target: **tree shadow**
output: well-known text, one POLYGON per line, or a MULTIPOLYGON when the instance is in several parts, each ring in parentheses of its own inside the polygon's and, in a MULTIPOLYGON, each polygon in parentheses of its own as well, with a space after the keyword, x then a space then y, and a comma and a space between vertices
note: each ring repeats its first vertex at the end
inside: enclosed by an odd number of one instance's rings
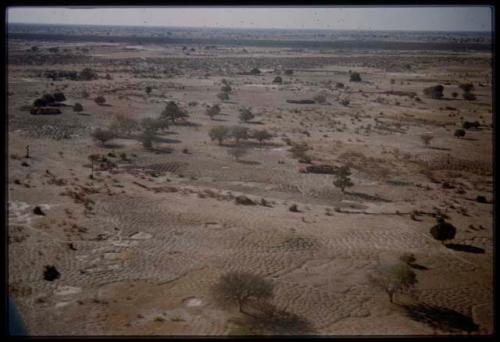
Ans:
POLYGON ((450 244, 445 244, 446 247, 453 250, 463 252, 465 252, 477 254, 484 254, 486 250, 482 248, 469 245, 448 243, 450 244))
POLYGON ((412 268, 419 270, 428 270, 430 269, 425 266, 419 264, 413 263, 409 263, 408 265, 412 268))
POLYGON ((423 304, 417 304, 413 305, 407 305, 403 307, 407 316, 412 319, 429 325, 434 328, 445 330, 450 332, 463 331, 469 333, 477 331, 480 327, 471 318, 451 309, 423 304))
POLYGON ((189 121, 185 120, 187 121, 177 122, 175 122, 170 125, 175 126, 180 126, 195 127, 199 127, 202 125, 197 123, 189 121))
POLYGON ((110 149, 117 148, 121 148, 125 146, 123 144, 115 143, 106 143, 102 145, 102 147, 110 149))
POLYGON ((237 160, 238 163, 249 165, 260 165, 261 163, 256 161, 242 160, 237 160))
MULTIPOLYGON (((241 141, 240 140, 239 145, 251 148, 268 147, 282 147, 283 145, 278 143, 266 142, 258 143, 260 142, 248 141, 241 141)), ((238 144, 237 144, 233 146, 238 146, 238 144)))
POLYGON ((263 303, 258 306, 259 314, 250 316, 247 319, 248 324, 254 329, 265 334, 276 335, 309 335, 314 332, 314 329, 312 323, 304 317, 298 315, 284 310, 279 309, 273 305, 268 303, 263 303))
POLYGON ((107 103, 103 103, 105 104, 98 104, 99 106, 104 107, 112 107, 112 105, 107 103))
POLYGON ((86 116, 91 116, 91 114, 87 113, 77 113, 77 115, 86 116))
POLYGON ((479 139, 468 137, 463 137, 460 139, 464 140, 471 141, 476 141, 479 139))
POLYGON ((360 198, 366 200, 378 202, 384 202, 388 203, 392 202, 392 201, 382 198, 378 196, 375 196, 363 193, 355 192, 349 192, 345 191, 345 194, 351 196, 358 198, 360 198))
POLYGON ((229 120, 223 119, 212 118, 211 120, 213 121, 222 122, 226 122, 229 120))
POLYGON ((177 144, 182 142, 182 141, 175 139, 171 139, 159 136, 155 136, 152 140, 155 142, 162 143, 166 143, 177 144))
POLYGON ((152 147, 148 149, 148 151, 153 152, 157 154, 171 154, 173 151, 173 149, 166 147, 160 148, 162 147, 152 147))
POLYGON ((429 146, 428 148, 436 150, 440 150, 447 151, 452 150, 449 148, 441 147, 433 146, 429 146))

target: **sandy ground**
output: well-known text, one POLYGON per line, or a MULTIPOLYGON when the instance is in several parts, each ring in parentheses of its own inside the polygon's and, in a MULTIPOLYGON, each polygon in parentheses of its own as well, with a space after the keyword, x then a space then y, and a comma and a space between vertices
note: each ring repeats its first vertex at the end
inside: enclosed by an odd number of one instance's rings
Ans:
MULTIPOLYGON (((104 46, 88 44, 96 61, 90 65, 9 65, 8 199, 9 203, 9 289, 32 335, 220 335, 230 333, 230 322, 241 314, 216 307, 209 290, 222 274, 232 270, 247 271, 271 280, 275 286, 273 304, 310 321, 317 335, 417 335, 466 333, 416 320, 406 314, 402 305, 390 304, 385 293, 369 284, 367 275, 386 261, 396 260, 404 253, 414 253, 418 264, 416 302, 435 308, 445 308, 470 318, 480 327, 473 334, 492 333, 492 169, 491 56, 483 53, 401 52, 401 63, 396 52, 341 51, 296 53, 285 50, 248 48, 246 54, 235 48, 184 57, 178 48, 124 49, 126 45, 104 46), (116 139, 101 147, 88 135, 96 127, 106 127, 117 113, 137 119, 159 116, 167 100, 175 100, 188 111, 192 126, 174 125, 161 134, 154 151, 146 151, 136 138, 116 139), (226 153, 233 143, 229 140, 222 147, 208 138, 209 128, 223 124, 268 129, 275 137, 267 143, 245 142, 250 152, 238 162, 226 153), (293 158, 283 138, 310 145, 313 162, 335 165, 351 164, 353 186, 344 194, 333 186, 333 176, 298 173, 303 165, 293 158), (61 115, 34 116, 22 108, 44 93, 63 90, 67 104, 82 103, 85 112, 78 114, 63 106, 61 115), (429 234, 437 213, 445 213, 458 230, 453 243, 475 248, 458 251, 447 248, 429 234), (113 80, 79 81, 52 81, 37 74, 45 70, 80 70, 87 66, 95 69, 101 77, 110 72, 113 80), (91 180, 88 154, 128 154, 129 160, 110 157, 117 165, 112 170, 98 171, 91 180), (205 114, 206 106, 221 102, 216 97, 224 77, 234 88, 230 100, 220 104, 223 113, 213 121, 205 114), (477 100, 470 101, 450 96, 462 82, 474 82, 477 100), (289 59, 295 74, 283 76, 283 85, 273 84, 275 64, 289 59), (482 122, 481 130, 468 130, 462 140, 452 135, 461 125, 460 119, 482 122), (425 98, 422 89, 439 83, 446 85, 443 100, 425 98), (253 123, 239 124, 238 108, 249 105, 257 116, 253 123), (323 92, 328 104, 299 105, 285 100, 312 98, 323 92), (236 205, 234 197, 242 194, 259 202, 263 198, 272 205, 236 205), (43 280, 44 266, 54 264, 62 276, 54 281, 43 280), (175 62, 172 67, 181 73, 162 75, 166 60, 185 57, 185 64, 175 62), (238 75, 235 69, 260 67, 264 74, 257 76, 238 75), (418 93, 422 103, 409 97, 384 94, 392 90, 418 93), (360 72, 363 82, 349 82, 349 69, 360 72), (411 63, 411 70, 390 71, 389 65, 411 63), (113 61, 152 58, 127 67, 113 61), (425 147, 419 136, 429 131, 435 138, 425 147), (91 99, 103 94, 110 106, 99 106, 91 99), (477 203, 476 196, 484 195, 491 203, 477 203), (34 215, 34 206, 40 206, 46 216, 34 215), (337 98, 349 97, 350 105, 342 106, 337 98), (30 146, 30 159, 24 158, 26 145, 30 146), (287 210, 293 204, 298 204, 298 213, 287 210), (346 88, 336 89, 335 82, 343 82, 346 88), (144 91, 146 85, 154 88, 149 96, 144 91), (84 89, 91 97, 82 99, 84 89)), ((20 53, 31 42, 12 43, 9 53, 20 53)))

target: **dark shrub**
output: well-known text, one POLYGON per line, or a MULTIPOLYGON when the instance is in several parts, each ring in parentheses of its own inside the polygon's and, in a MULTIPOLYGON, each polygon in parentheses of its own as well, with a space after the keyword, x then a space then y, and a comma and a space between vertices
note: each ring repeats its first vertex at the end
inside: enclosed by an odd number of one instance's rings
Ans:
POLYGON ((350 81, 353 82, 360 82, 361 80, 360 74, 357 72, 352 72, 350 75, 350 81))
POLYGON ((454 136, 459 138, 464 137, 466 133, 465 134, 465 130, 461 129, 457 129, 454 134, 454 136))
POLYGON ((444 241, 453 239, 455 237, 456 233, 456 228, 451 224, 447 222, 442 218, 441 217, 437 219, 437 224, 431 228, 430 233, 435 239, 440 241, 444 244, 444 241))
POLYGON ((443 97, 444 96, 443 92, 444 88, 442 85, 436 85, 436 86, 425 88, 424 87, 423 94, 434 99, 439 99, 443 97))

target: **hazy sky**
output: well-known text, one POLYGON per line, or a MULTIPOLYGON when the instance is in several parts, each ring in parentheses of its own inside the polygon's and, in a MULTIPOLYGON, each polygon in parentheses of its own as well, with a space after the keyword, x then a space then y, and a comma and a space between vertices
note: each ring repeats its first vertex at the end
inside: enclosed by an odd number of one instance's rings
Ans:
POLYGON ((260 7, 213 7, 209 8, 191 7, 122 8, 44 7, 8 7, 7 23, 35 23, 113 25, 146 26, 213 27, 276 28, 388 30, 457 31, 490 31, 492 27, 492 8, 484 6, 470 7, 379 7, 375 8, 343 7, 296 7, 292 8, 260 7))

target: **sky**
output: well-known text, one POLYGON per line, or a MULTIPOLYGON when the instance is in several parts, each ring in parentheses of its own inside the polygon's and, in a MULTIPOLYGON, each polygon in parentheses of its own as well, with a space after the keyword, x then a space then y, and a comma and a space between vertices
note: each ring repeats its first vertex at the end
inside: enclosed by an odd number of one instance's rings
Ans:
POLYGON ((492 31, 492 8, 485 6, 453 7, 423 7, 373 7, 369 8, 351 7, 214 7, 106 7, 91 8, 75 7, 8 7, 7 12, 7 23, 29 23, 146 26, 187 27, 252 28, 312 29, 355 30, 392 30, 415 31, 492 31))

